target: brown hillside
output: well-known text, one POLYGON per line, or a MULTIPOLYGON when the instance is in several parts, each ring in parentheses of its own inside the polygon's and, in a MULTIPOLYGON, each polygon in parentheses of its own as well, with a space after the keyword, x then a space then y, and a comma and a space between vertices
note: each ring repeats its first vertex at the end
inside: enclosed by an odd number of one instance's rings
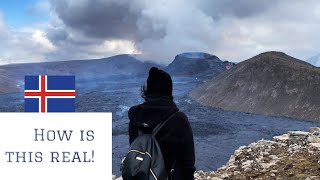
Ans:
POLYGON ((320 121, 320 69, 309 64, 280 52, 265 52, 236 65, 231 69, 221 74, 216 78, 206 83, 191 93, 192 97, 199 102, 204 105, 219 107, 226 110, 240 111, 267 115, 284 116, 308 120, 320 121))

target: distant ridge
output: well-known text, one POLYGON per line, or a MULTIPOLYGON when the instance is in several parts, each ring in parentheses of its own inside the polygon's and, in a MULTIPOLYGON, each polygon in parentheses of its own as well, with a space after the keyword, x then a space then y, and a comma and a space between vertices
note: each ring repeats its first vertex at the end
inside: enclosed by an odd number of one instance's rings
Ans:
POLYGON ((23 64, 12 64, 0 66, 0 93, 15 92, 21 90, 24 80, 24 75, 37 75, 41 74, 52 75, 76 75, 77 80, 86 80, 93 79, 106 78, 112 76, 129 76, 133 78, 137 76, 146 76, 150 67, 155 66, 160 67, 162 66, 149 62, 143 62, 137 59, 131 55, 123 54, 101 59, 83 60, 60 61, 50 62, 33 63, 23 64))
POLYGON ((119 78, 125 76, 131 78, 142 76, 147 77, 150 67, 156 66, 167 71, 174 76, 197 77, 207 79, 214 77, 226 70, 232 67, 234 63, 231 63, 227 61, 222 61, 216 56, 207 53, 197 52, 188 52, 177 55, 175 58, 167 67, 151 62, 138 60, 139 55, 123 54, 101 59, 78 60, 62 61, 47 62, 18 64, 9 64, 0 66, 0 93, 16 92, 22 90, 24 75, 37 75, 41 74, 52 75, 76 75, 76 80, 85 80, 105 78, 112 76, 115 78, 119 78))
POLYGON ((197 101, 204 105, 218 107, 227 110, 247 112, 267 115, 284 116, 307 120, 320 121, 320 68, 315 67, 310 64, 287 55, 281 52, 265 52, 240 63, 236 65, 231 69, 221 74, 213 80, 206 83, 197 89, 191 92, 191 96, 197 101))

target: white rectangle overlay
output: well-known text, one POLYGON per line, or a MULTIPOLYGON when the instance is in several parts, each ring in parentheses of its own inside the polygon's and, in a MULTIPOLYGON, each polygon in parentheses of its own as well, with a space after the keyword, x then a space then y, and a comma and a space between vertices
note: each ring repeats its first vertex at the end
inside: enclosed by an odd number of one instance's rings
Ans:
POLYGON ((47 180, 89 180, 100 180, 111 179, 112 175, 112 113, 0 113, 0 180, 22 180, 20 179, 47 180))

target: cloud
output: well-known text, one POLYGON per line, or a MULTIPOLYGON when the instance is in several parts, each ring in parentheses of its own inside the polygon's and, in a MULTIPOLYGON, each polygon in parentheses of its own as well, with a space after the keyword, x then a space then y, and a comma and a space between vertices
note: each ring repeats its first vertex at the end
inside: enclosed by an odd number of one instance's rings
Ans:
POLYGON ((81 32, 88 36, 92 37, 101 38, 116 39, 120 38, 131 39, 135 38, 138 32, 135 22, 137 21, 139 14, 133 10, 128 6, 130 1, 110 1, 96 0, 92 1, 88 0, 68 0, 70 1, 62 0, 52 0, 52 7, 57 14, 60 19, 63 20, 64 24, 70 28, 75 31, 81 32))
MULTIPOLYGON (((39 2, 34 6, 50 15, 50 19, 44 27, 34 28, 27 32, 19 30, 6 30, 10 35, 8 39, 20 36, 22 40, 18 46, 26 52, 30 50, 29 46, 24 48, 24 44, 31 44, 40 49, 33 53, 44 60, 60 60, 98 58, 124 53, 140 53, 144 59, 152 60, 162 63, 170 63, 176 54, 187 51, 201 51, 214 54, 224 59, 235 61, 241 61, 262 52, 271 50, 282 51, 301 59, 306 59, 320 52, 319 47, 320 31, 320 2, 316 0, 301 1, 297 0, 278 0, 262 1, 242 0, 238 1, 228 0, 157 0, 153 1, 147 0, 49 0, 42 3, 39 2)), ((0 30, 4 27, 0 17, 0 30)), ((0 47, 5 45, 0 42, 0 47)), ((4 42, 10 44, 8 40, 4 42)))
POLYGON ((301 58, 316 52, 319 42, 313 41, 319 36, 316 30, 320 28, 316 20, 319 16, 319 2, 310 0, 308 3, 299 1, 255 1, 247 0, 237 1, 227 0, 223 1, 201 0, 197 1, 187 0, 177 0, 173 1, 165 0, 154 1, 140 0, 131 1, 127 0, 118 1, 114 0, 98 0, 94 1, 84 0, 79 1, 71 0, 52 0, 52 7, 64 26, 63 30, 52 33, 57 36, 50 36, 52 41, 72 41, 74 46, 78 44, 101 44, 106 41, 118 40, 131 42, 132 51, 141 52, 143 57, 160 61, 164 63, 169 63, 177 53, 188 51, 202 51, 212 53, 227 59, 240 61, 267 50, 274 50, 283 51, 301 58), (73 38, 66 38, 72 34, 73 38))
POLYGON ((5 26, 4 17, 3 19, 3 14, 0 10, 0 38, 4 36, 6 26, 5 28, 5 26))
POLYGON ((139 50, 141 50, 145 55, 151 59, 161 60, 167 63, 173 60, 174 56, 178 53, 186 51, 203 51, 208 52, 212 49, 217 46, 217 42, 219 42, 219 33, 220 35, 219 26, 219 22, 214 21, 212 18, 206 15, 199 9, 194 6, 193 2, 189 1, 184 1, 167 1, 167 4, 163 5, 162 2, 155 2, 149 5, 149 8, 142 11, 142 19, 149 19, 153 27, 156 27, 159 23, 165 31, 164 36, 157 38, 146 38, 136 43, 139 50), (180 5, 184 4, 183 9, 180 5))
POLYGON ((139 52, 135 49, 135 45, 132 41, 125 39, 120 39, 112 38, 114 39, 102 38, 98 38, 94 36, 88 36, 80 31, 75 31, 61 23, 59 19, 55 23, 51 24, 46 30, 48 39, 59 49, 54 52, 47 55, 48 60, 57 61, 61 60, 80 59, 92 59, 106 57, 115 55, 120 54, 130 54, 139 52))
POLYGON ((26 8, 25 10, 28 16, 30 16, 34 18, 43 18, 47 16, 49 14, 50 16, 51 10, 51 5, 50 0, 38 0, 33 3, 35 4, 29 4, 26 8))
POLYGON ((31 30, 19 31, 6 30, 6 37, 1 37, 0 51, 2 51, 0 64, 16 63, 33 62, 37 62, 41 61, 46 60, 46 55, 55 51, 56 47, 47 39, 44 32, 40 30, 34 29, 36 30, 31 30))
POLYGON ((134 44, 130 41, 122 40, 106 40, 100 43, 78 44, 74 44, 73 42, 69 42, 61 44, 59 48, 63 48, 63 50, 53 52, 48 55, 49 60, 56 61, 66 60, 85 59, 94 59, 111 56, 119 54, 135 54, 140 53, 135 50, 134 44))
POLYGON ((35 30, 32 34, 32 41, 38 45, 49 51, 55 51, 56 49, 56 48, 48 39, 44 33, 45 32, 43 32, 39 30, 35 30))
MULTIPOLYGON (((199 9, 195 5, 192 1, 184 1, 180 0, 172 1, 149 1, 143 0, 129 1, 116 1, 112 0, 106 1, 91 1, 87 0, 77 1, 53 0, 52 5, 55 12, 63 27, 63 28, 50 29, 49 36, 52 41, 58 43, 67 43, 74 46, 79 45, 96 43, 101 45, 104 41, 130 41, 132 45, 130 51, 141 52, 143 58, 161 61, 161 63, 169 63, 177 53, 185 51, 209 51, 217 44, 212 42, 218 42, 219 32, 215 29, 219 29, 218 24, 210 17, 206 15, 199 9)), ((127 47, 122 49, 129 49, 127 47)))
POLYGON ((315 7, 320 5, 318 1, 308 1, 308 3, 300 1, 280 1, 282 2, 262 13, 245 18, 235 18, 229 27, 230 28, 225 28, 224 35, 225 39, 217 51, 224 55, 230 54, 234 59, 241 58, 237 60, 242 60, 261 52, 273 50, 282 51, 299 58, 304 59, 318 53, 320 44, 318 40, 320 38, 320 34, 316 32, 320 30, 320 25, 315 15, 315 7))
POLYGON ((275 0, 263 1, 241 0, 237 1, 231 0, 225 0, 221 1, 217 0, 199 0, 197 1, 196 2, 196 6, 200 9, 206 14, 216 19, 221 19, 225 17, 226 16, 233 16, 239 18, 244 18, 259 15, 257 14, 262 14, 267 10, 278 5, 279 1, 275 0))
POLYGON ((50 53, 55 52, 56 48, 50 41, 46 36, 45 32, 39 28, 36 27, 32 28, 28 28, 14 29, 7 26, 0 12, 0 49, 1 55, 0 60, 0 64, 20 63, 29 62, 37 62, 41 61, 46 60, 46 56, 50 53))

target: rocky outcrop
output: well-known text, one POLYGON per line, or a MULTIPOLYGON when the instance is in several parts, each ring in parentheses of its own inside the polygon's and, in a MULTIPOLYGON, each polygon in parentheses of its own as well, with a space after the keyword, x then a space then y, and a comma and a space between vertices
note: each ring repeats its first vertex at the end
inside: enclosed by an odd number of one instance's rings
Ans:
POLYGON ((306 120, 316 121, 320 121, 320 69, 305 62, 294 58, 280 52, 266 52, 238 64, 229 70, 224 72, 215 78, 196 89, 191 93, 191 97, 202 104, 205 105, 221 108, 225 110, 237 111, 274 116, 283 116, 306 120))
POLYGON ((272 141, 264 140, 259 141, 246 146, 240 147, 231 157, 227 164, 214 172, 207 172, 199 171, 195 173, 195 179, 200 180, 209 179, 207 180, 237 179, 241 180, 250 179, 259 179, 263 180, 267 179, 284 180, 288 179, 315 180, 320 180, 320 128, 311 128, 310 132, 296 131, 291 131, 287 134, 279 136, 275 136, 272 141))

